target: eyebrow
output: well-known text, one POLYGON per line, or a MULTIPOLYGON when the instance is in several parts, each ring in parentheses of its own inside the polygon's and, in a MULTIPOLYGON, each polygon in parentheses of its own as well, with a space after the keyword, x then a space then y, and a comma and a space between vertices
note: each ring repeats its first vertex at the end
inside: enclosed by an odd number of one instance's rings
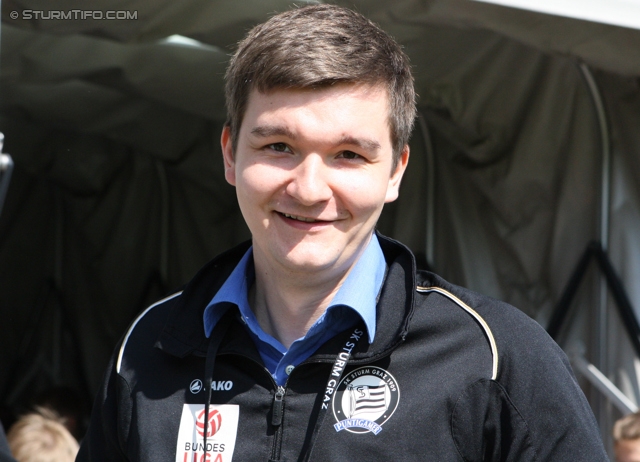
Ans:
POLYGON ((296 135, 290 130, 286 126, 270 125, 263 125, 255 127, 251 130, 251 134, 255 135, 259 137, 264 138, 274 136, 285 136, 291 139, 296 139, 296 135))
MULTIPOLYGON (((273 125, 261 125, 251 129, 251 134, 263 138, 274 136, 284 136, 295 141, 297 135, 285 126, 273 125)), ((343 135, 335 144, 336 146, 347 145, 356 146, 370 152, 375 152, 381 149, 380 143, 375 140, 364 138, 359 138, 347 135, 343 135)))
POLYGON ((377 141, 365 138, 358 138, 350 136, 343 136, 336 145, 350 145, 359 147, 369 152, 375 152, 381 149, 381 145, 377 141))

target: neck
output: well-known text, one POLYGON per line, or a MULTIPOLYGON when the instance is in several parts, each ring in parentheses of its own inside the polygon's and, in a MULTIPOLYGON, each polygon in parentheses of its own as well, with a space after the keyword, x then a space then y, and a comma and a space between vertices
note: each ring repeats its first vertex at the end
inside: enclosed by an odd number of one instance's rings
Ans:
POLYGON ((308 271, 288 268, 274 262, 261 253, 259 248, 254 246, 253 253, 255 272, 255 281, 249 292, 249 303, 262 330, 279 341, 288 349, 294 341, 304 336, 310 328, 325 311, 365 249, 366 243, 346 262, 339 267, 308 271))
POLYGON ((290 274, 284 275, 261 268, 256 263, 256 278, 249 294, 249 302, 261 327, 264 331, 278 340, 288 349, 295 340, 304 336, 309 329, 324 312, 346 278, 348 270, 334 278, 323 281, 317 281, 317 275, 313 275, 314 283, 310 285, 308 277, 303 281, 290 274))

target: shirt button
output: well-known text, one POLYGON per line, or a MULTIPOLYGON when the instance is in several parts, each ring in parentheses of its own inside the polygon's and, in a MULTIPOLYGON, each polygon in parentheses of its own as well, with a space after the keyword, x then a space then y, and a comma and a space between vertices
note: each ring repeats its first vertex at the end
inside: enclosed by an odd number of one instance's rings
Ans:
POLYGON ((289 375, 290 375, 292 371, 293 371, 295 367, 292 365, 288 365, 285 370, 286 374, 289 375))

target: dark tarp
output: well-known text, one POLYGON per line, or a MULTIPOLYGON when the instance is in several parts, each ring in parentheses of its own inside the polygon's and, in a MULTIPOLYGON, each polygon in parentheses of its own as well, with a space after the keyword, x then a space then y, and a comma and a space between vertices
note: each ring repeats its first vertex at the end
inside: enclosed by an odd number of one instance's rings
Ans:
MULTIPOLYGON (((0 127, 16 166, 0 224, 0 391, 3 402, 13 406, 50 382, 79 386, 88 397, 96 392, 106 361, 130 320, 148 303, 186 282, 207 259, 249 236, 236 205, 233 189, 224 182, 218 139, 224 117, 222 75, 233 45, 250 26, 289 6, 289 2, 155 1, 92 2, 91 9, 137 11, 136 20, 10 20, 10 11, 50 10, 50 4, 40 0, 3 1, 0 127), (200 46, 176 45, 163 39, 177 33, 203 42, 200 46)), ((604 101, 612 146, 609 255, 635 307, 640 307, 639 177, 640 147, 640 31, 459 0, 406 1, 396 2, 358 1, 354 5, 402 41, 414 64, 421 117, 412 140, 412 155, 399 200, 386 208, 379 228, 428 258, 434 269, 447 279, 513 303, 544 325, 588 242, 600 238, 602 157, 600 128, 591 93, 579 65, 584 61, 592 70, 604 101)), ((596 325, 600 284, 593 270, 579 291, 563 346, 583 344, 588 356, 634 400, 638 400, 638 364, 611 305, 607 326, 596 325)), ((58 10, 88 9, 85 3, 69 0, 55 3, 58 10)), ((616 414, 599 415, 604 429, 616 414)))

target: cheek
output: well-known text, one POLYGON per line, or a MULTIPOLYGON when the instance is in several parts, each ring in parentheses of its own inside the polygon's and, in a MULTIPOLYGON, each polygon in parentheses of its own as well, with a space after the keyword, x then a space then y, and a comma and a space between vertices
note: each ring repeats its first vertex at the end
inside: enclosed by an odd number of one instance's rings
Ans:
POLYGON ((387 190, 388 179, 382 175, 361 175, 350 172, 344 175, 340 182, 340 196, 343 203, 346 207, 351 209, 352 213, 366 215, 381 209, 384 204, 387 190))
POLYGON ((236 178, 236 188, 239 199, 246 203, 258 203, 268 199, 279 191, 280 180, 276 170, 260 164, 256 163, 248 165, 237 171, 236 178))

